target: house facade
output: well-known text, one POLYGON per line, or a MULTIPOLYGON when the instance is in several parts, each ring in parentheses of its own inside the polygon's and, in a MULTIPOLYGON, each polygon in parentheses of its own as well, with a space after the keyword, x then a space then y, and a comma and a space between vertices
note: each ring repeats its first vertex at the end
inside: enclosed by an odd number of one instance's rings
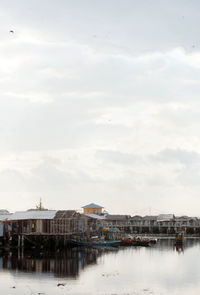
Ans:
POLYGON ((87 205, 82 207, 83 209, 83 213, 86 214, 96 214, 101 215, 102 213, 102 211, 104 207, 98 205, 94 203, 91 203, 87 205))
POLYGON ((5 227, 6 231, 12 235, 22 234, 27 235, 64 235, 77 233, 81 233, 87 231, 87 219, 84 215, 79 213, 74 210, 31 210, 29 211, 16 212, 8 217, 5 223, 5 227))

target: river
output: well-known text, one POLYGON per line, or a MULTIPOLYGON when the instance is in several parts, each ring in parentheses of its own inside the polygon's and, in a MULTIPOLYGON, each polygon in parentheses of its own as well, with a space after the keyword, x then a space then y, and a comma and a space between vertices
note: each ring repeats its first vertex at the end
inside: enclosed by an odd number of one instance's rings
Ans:
POLYGON ((48 253, 36 253, 32 252, 20 253, 2 253, 0 257, 0 290, 2 295, 28 295, 41 294, 50 295, 83 294, 116 295, 163 294, 186 295, 200 294, 200 240, 196 239, 187 239, 183 248, 175 248, 171 239, 163 239, 151 247, 135 247, 121 248, 117 250, 103 249, 69 249, 64 252, 48 253))

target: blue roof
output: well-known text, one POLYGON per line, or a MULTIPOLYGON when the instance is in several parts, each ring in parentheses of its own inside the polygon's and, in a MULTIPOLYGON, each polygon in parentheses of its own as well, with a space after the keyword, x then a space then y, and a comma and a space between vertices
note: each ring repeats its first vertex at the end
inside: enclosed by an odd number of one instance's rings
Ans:
POLYGON ((87 205, 82 207, 83 208, 95 208, 93 209, 105 208, 103 207, 93 203, 91 203, 87 205))

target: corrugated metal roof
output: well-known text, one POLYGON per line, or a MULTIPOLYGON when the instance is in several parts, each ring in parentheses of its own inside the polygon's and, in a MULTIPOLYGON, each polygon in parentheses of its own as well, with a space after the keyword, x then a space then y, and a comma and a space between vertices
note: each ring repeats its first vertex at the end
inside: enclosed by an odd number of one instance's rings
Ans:
POLYGON ((173 214, 160 214, 159 216, 158 214, 157 220, 158 222, 167 221, 173 220, 175 217, 173 214))
POLYGON ((57 212, 57 210, 43 210, 45 211, 39 210, 36 210, 32 211, 19 211, 14 213, 8 217, 8 220, 19 220, 36 219, 53 219, 55 216, 57 212))
POLYGON ((147 215, 143 217, 143 220, 157 220, 157 216, 149 215, 147 215))
POLYGON ((83 208, 92 208, 96 209, 101 208, 105 208, 103 207, 93 203, 91 203, 87 205, 82 207, 83 208))
POLYGON ((107 216, 106 214, 106 219, 109 220, 126 220, 131 217, 128 215, 118 215, 108 214, 107 216))
POLYGON ((98 219, 103 220, 105 219, 105 216, 94 214, 84 214, 84 216, 86 216, 90 218, 98 219))
POLYGON ((136 215, 132 217, 131 216, 131 220, 142 220, 144 218, 142 216, 136 215))
POLYGON ((4 221, 9 218, 12 214, 0 214, 0 221, 4 221))

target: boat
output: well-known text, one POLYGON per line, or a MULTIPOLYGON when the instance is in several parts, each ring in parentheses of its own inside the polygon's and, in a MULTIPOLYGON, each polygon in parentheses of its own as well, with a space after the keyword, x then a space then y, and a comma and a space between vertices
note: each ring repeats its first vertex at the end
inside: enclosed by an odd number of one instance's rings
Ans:
POLYGON ((129 237, 122 237, 121 240, 121 246, 146 246, 146 247, 150 246, 150 240, 149 238, 139 237, 141 236, 135 237, 127 236, 129 237))
POLYGON ((182 245, 184 242, 184 233, 182 230, 181 232, 177 232, 175 236, 175 245, 182 245))
POLYGON ((115 247, 119 246, 121 241, 119 240, 103 241, 105 240, 101 241, 103 240, 91 241, 93 240, 87 241, 71 239, 70 242, 71 245, 75 247, 79 246, 80 247, 115 247))
POLYGON ((156 244, 157 243, 157 239, 155 238, 151 238, 150 236, 149 240, 150 238, 150 244, 156 244))
POLYGON ((108 246, 115 247, 119 246, 121 241, 119 240, 113 240, 109 241, 98 241, 92 242, 92 245, 95 246, 99 246, 103 247, 106 246, 106 247, 108 246))

